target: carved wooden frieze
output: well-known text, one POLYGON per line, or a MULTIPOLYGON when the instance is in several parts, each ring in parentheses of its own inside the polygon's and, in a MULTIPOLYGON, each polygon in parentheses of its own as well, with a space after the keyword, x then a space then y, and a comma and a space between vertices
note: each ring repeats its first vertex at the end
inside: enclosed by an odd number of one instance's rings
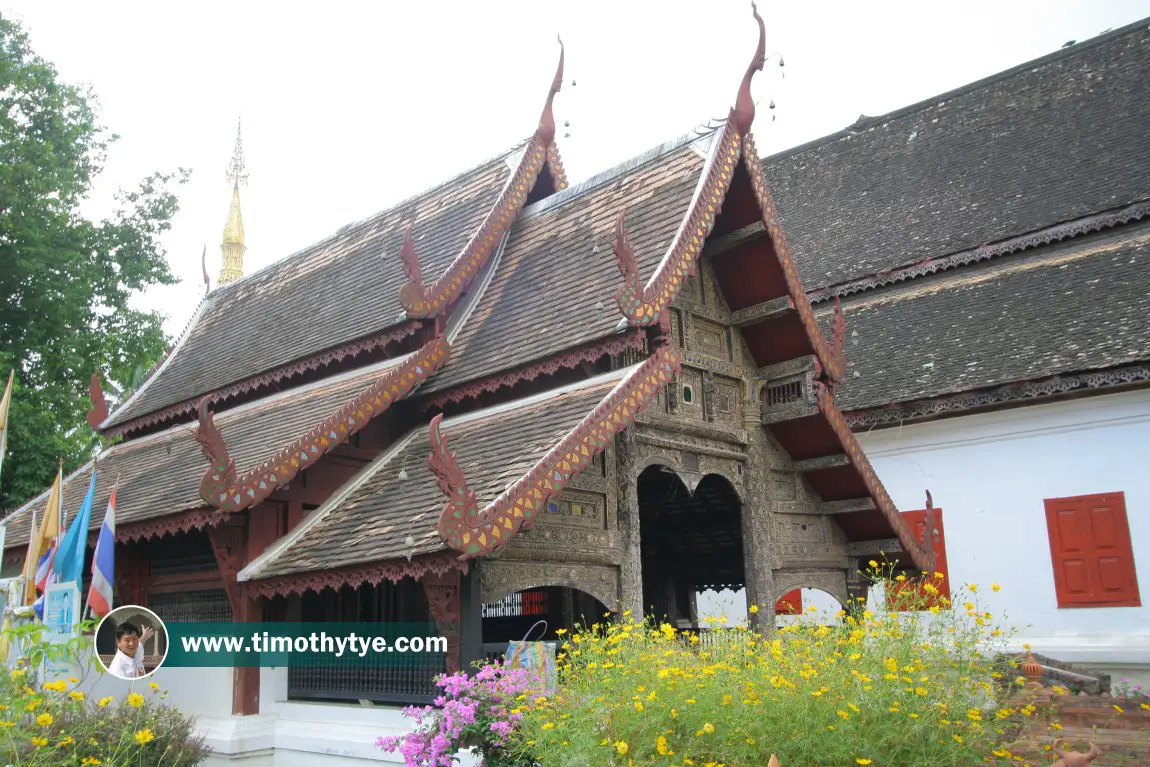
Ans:
POLYGON ((821 590, 829 594, 839 601, 841 605, 846 605, 848 600, 846 572, 844 569, 819 571, 803 571, 783 569, 775 569, 774 580, 775 601, 781 599, 786 593, 799 588, 809 588, 821 590))
POLYGON ((616 608, 619 597, 619 567, 607 565, 499 560, 490 559, 484 561, 480 570, 481 598, 484 603, 491 603, 518 591, 547 586, 562 586, 579 590, 591 595, 609 609, 616 608))

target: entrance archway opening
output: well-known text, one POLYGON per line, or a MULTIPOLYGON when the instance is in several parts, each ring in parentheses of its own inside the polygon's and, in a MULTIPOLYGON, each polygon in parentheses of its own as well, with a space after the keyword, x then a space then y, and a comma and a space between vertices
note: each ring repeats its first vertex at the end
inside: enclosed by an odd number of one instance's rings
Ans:
POLYGON ((521 640, 531 632, 529 639, 543 641, 561 641, 557 630, 564 629, 569 633, 579 626, 588 626, 602 620, 607 608, 596 598, 578 589, 562 586, 543 586, 517 591, 482 606, 482 632, 483 654, 489 661, 503 658, 509 642, 521 640), (546 625, 533 629, 542 620, 546 625))
POLYGON ((662 465, 655 465, 643 470, 638 479, 638 490, 644 611, 646 615, 684 629, 700 629, 698 598, 699 592, 743 589, 745 577, 740 499, 730 482, 722 476, 711 474, 702 477, 692 493, 674 471, 662 465))

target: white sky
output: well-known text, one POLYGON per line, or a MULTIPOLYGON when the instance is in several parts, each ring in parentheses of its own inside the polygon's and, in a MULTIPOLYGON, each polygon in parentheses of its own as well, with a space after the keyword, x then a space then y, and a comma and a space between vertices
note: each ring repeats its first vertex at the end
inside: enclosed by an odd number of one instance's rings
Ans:
MULTIPOLYGON (((101 122, 119 135, 86 213, 107 214, 115 187, 131 187, 151 171, 192 168, 192 181, 180 189, 181 210, 165 240, 169 261, 182 285, 151 290, 137 303, 166 313, 168 333, 180 333, 203 292, 199 255, 206 243, 213 285, 220 268, 219 246, 230 193, 224 175, 241 112, 250 183, 242 192, 249 273, 506 149, 533 131, 558 57, 557 32, 566 44, 566 82, 556 101, 557 120, 570 122, 570 138, 558 137, 569 178, 575 183, 728 111, 755 44, 756 31, 748 2, 496 2, 375 3, 217 2, 182 3, 0 0, 0 11, 25 23, 36 52, 55 63, 65 81, 91 84, 99 98, 101 122)), ((970 0, 943 4, 903 0, 796 2, 762 1, 768 52, 781 52, 787 65, 780 71, 775 58, 756 79, 755 95, 761 102, 754 129, 760 153, 774 152, 844 128, 861 114, 878 115, 951 89, 1150 15, 1150 0, 970 0), (777 121, 765 105, 773 97, 777 121)))

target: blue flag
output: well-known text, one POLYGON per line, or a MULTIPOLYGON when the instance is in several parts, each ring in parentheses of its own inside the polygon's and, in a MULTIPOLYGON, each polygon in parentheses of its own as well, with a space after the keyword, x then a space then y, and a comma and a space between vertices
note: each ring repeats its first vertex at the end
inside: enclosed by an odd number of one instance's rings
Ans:
POLYGON ((59 545, 53 566, 55 579, 61 582, 75 581, 79 587, 84 570, 84 563, 88 539, 88 534, 96 484, 96 468, 93 464, 91 481, 81 509, 64 535, 59 545))

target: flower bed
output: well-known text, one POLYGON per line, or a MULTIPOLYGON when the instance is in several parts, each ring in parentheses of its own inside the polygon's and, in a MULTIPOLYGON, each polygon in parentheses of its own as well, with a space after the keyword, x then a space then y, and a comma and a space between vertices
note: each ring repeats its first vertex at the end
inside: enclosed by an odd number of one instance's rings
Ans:
POLYGON ((423 734, 383 744, 406 755, 408 766, 448 765, 456 747, 479 746, 490 767, 638 765, 760 767, 775 753, 782 765, 897 765, 901 767, 979 764, 1018 736, 1020 716, 1029 716, 1034 708, 1014 704, 1023 681, 1015 664, 999 661, 1008 635, 980 605, 976 585, 955 595, 953 604, 939 596, 929 579, 918 589, 901 589, 901 599, 922 595, 924 609, 878 615, 857 608, 837 615, 835 625, 820 625, 809 617, 764 637, 744 628, 710 631, 706 642, 668 626, 624 620, 587 627, 566 638, 560 655, 559 686, 554 696, 537 695, 523 677, 508 685, 508 672, 496 666, 483 668, 474 687, 452 680, 440 714, 431 708, 419 711, 423 734), (478 712, 460 728, 452 700, 478 712), (498 749, 486 751, 483 742, 498 723, 498 749), (423 746, 440 736, 433 753, 423 746))

